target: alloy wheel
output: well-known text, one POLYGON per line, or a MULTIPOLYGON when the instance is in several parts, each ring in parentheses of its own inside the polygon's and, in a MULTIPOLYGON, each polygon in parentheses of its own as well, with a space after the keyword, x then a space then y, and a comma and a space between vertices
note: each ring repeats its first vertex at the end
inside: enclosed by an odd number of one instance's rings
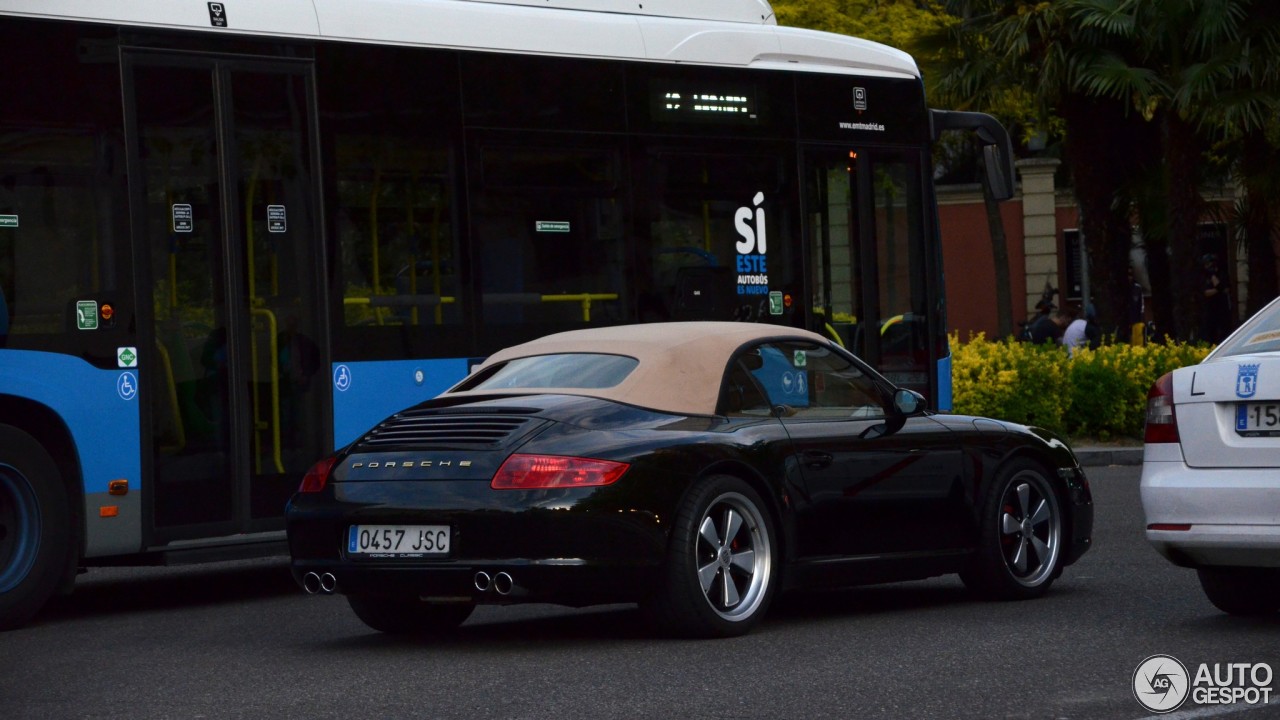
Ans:
POLYGON ((1002 552, 1007 569, 1015 581, 1028 587, 1038 586, 1050 577, 1056 567, 1062 534, 1061 517, 1056 496, 1035 473, 1019 473, 1008 485, 1002 498, 1000 520, 1000 538, 1002 552))
POLYGON ((765 598, 771 573, 771 550, 764 520, 758 508, 742 494, 730 492, 721 495, 711 502, 699 526, 695 553, 699 583, 706 601, 719 616, 730 621, 750 617, 765 598))

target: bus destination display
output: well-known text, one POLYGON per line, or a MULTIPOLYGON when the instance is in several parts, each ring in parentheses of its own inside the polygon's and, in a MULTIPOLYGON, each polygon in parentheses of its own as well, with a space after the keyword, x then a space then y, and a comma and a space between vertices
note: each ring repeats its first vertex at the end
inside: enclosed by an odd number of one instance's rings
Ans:
POLYGON ((748 125, 757 124, 759 118, 755 93, 745 88, 728 88, 700 87, 690 84, 668 84, 655 87, 651 93, 651 106, 654 119, 661 122, 703 122, 748 125))

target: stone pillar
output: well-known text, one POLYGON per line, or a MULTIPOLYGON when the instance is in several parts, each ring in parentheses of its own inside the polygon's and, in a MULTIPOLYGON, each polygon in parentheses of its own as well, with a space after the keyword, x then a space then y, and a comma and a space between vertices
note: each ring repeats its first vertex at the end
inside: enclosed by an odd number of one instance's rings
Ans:
POLYGON ((1059 283, 1059 265, 1056 218, 1056 201, 1054 174, 1061 161, 1051 158, 1032 158, 1015 161, 1015 165, 1020 177, 1023 216, 1024 264, 1026 283, 1026 311, 1028 315, 1035 313, 1035 306, 1041 297, 1046 279, 1056 288, 1059 283))

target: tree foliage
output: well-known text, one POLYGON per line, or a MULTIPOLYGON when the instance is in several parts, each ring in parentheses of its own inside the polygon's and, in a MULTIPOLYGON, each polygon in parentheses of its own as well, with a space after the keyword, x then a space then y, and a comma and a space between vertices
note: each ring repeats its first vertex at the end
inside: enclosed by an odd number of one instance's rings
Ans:
POLYGON ((932 103, 993 113, 1024 140, 1041 132, 1058 142, 1074 183, 1096 287, 1105 290, 1096 298, 1105 323, 1124 316, 1129 298, 1124 280, 1135 218, 1146 246, 1158 326, 1181 337, 1193 337, 1199 309, 1197 224, 1205 211, 1201 188, 1225 167, 1245 190, 1231 218, 1250 257, 1251 307, 1276 294, 1275 226, 1280 215, 1280 112, 1280 4, 1256 0, 1032 0, 843 1, 793 0, 775 3, 780 22, 868 37, 915 53, 925 75, 932 103))
POLYGON ((772 4, 779 24, 818 30, 863 38, 895 47, 910 53, 923 65, 933 58, 933 51, 920 42, 954 23, 954 19, 943 13, 935 12, 937 3, 926 0, 918 2, 896 2, 892 0, 775 0, 772 4))

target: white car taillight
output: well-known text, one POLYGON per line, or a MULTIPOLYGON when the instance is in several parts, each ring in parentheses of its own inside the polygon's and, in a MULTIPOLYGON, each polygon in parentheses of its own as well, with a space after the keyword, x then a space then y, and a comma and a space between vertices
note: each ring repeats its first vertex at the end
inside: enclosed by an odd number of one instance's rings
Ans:
POLYGON ((1173 397, 1172 373, 1167 373, 1159 378, 1152 386, 1148 395, 1144 442, 1149 443, 1180 443, 1173 397))

